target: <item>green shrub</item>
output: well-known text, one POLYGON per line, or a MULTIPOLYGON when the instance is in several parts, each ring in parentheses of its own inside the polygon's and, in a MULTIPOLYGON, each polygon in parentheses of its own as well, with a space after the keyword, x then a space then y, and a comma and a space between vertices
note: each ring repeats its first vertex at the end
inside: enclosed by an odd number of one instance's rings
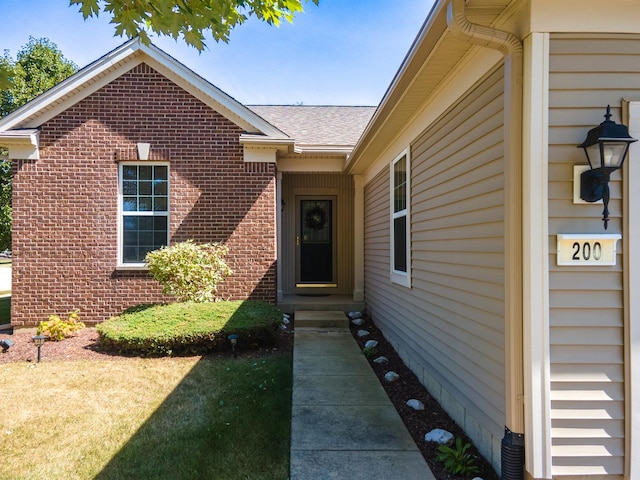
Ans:
POLYGON ((144 355, 170 355, 199 354, 215 351, 230 351, 229 335, 234 333, 239 336, 238 349, 243 350, 273 345, 278 328, 282 320, 282 313, 273 305, 256 301, 223 301, 212 303, 185 302, 157 305, 136 306, 100 324, 96 328, 100 336, 102 348, 111 351, 144 355))
POLYGON ((437 461, 444 463, 444 467, 446 471, 454 475, 461 475, 465 476, 474 474, 479 472, 479 468, 475 464, 474 466, 475 458, 466 451, 471 447, 471 443, 467 443, 463 444, 461 438, 456 438, 455 447, 451 447, 447 445, 440 445, 438 449, 440 453, 436 458, 437 461))
POLYGON ((219 243, 209 244, 195 244, 192 239, 169 247, 165 247, 147 254, 145 260, 148 266, 150 274, 163 286, 163 293, 174 296, 180 301, 209 302, 216 300, 216 292, 218 283, 232 273, 224 260, 228 250, 227 246, 219 243))
POLYGON ((85 327, 83 322, 78 321, 79 315, 79 310, 76 310, 67 314, 67 320, 63 320, 57 315, 50 315, 47 321, 41 321, 37 329, 37 334, 47 336, 50 340, 59 341, 71 336, 85 327))
POLYGON ((376 353, 376 349, 371 347, 363 347, 361 351, 365 357, 369 358, 375 355, 376 353))

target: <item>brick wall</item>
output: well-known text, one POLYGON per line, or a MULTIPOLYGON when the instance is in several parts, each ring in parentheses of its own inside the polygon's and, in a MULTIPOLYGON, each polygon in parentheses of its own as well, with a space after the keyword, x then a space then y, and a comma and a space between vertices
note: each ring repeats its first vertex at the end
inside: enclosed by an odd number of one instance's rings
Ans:
POLYGON ((166 300, 158 284, 144 272, 116 270, 117 260, 118 160, 135 160, 135 143, 150 142, 152 158, 170 160, 171 202, 171 243, 194 238, 198 242, 226 241, 230 249, 227 260, 234 272, 219 288, 220 296, 232 299, 254 298, 274 302, 276 293, 275 165, 245 165, 238 138, 242 130, 145 64, 141 64, 41 126, 39 161, 14 161, 12 323, 16 326, 34 325, 53 313, 62 314, 77 308, 81 310, 81 320, 90 323, 99 322, 135 304, 166 300))

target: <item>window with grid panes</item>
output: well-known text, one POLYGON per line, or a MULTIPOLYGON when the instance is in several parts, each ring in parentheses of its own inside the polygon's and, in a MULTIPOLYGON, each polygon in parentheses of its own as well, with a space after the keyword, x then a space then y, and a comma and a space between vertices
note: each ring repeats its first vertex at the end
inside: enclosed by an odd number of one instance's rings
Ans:
POLYGON ((133 163, 120 163, 120 212, 121 216, 120 241, 120 263, 126 265, 144 264, 144 260, 147 253, 168 245, 169 229, 169 164, 133 163))

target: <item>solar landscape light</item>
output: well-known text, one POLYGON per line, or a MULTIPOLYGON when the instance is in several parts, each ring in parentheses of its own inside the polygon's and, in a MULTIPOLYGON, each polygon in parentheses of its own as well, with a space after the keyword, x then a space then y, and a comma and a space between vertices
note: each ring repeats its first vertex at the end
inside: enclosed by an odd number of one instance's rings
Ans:
POLYGON ((46 339, 46 336, 40 335, 36 335, 38 336, 33 336, 32 339, 38 350, 37 357, 37 363, 40 363, 41 359, 41 348, 44 343, 46 339))
POLYGON ((237 334, 232 334, 228 336, 228 338, 232 346, 232 350, 233 352, 234 358, 237 358, 237 356, 235 348, 238 342, 238 338, 239 338, 237 334))
POLYGON ((6 353, 9 348, 14 345, 15 342, 9 339, 2 339, 4 340, 0 340, 0 348, 2 348, 2 353, 6 353))

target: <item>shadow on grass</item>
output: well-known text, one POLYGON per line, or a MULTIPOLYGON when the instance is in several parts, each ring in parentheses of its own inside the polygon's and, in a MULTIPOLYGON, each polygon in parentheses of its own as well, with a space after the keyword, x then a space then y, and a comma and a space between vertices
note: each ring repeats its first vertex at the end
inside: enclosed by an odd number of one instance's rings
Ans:
POLYGON ((130 479, 223 479, 227 480, 253 478, 269 480, 283 480, 287 478, 289 466, 290 406, 292 376, 290 356, 277 356, 258 360, 247 359, 218 361, 209 359, 200 360, 153 414, 131 437, 123 447, 95 478, 99 480, 130 479))
MULTIPOLYGON (((161 405, 138 429, 121 449, 95 478, 99 480, 130 479, 170 479, 174 480, 213 479, 228 480, 254 478, 265 480, 283 480, 288 479, 291 406, 292 362, 290 354, 256 359, 252 358, 226 359, 203 357, 182 380, 161 405)), ((240 306, 230 317, 220 333, 226 334, 236 331, 239 336, 239 345, 251 346, 251 325, 260 323, 255 310, 240 306)))

